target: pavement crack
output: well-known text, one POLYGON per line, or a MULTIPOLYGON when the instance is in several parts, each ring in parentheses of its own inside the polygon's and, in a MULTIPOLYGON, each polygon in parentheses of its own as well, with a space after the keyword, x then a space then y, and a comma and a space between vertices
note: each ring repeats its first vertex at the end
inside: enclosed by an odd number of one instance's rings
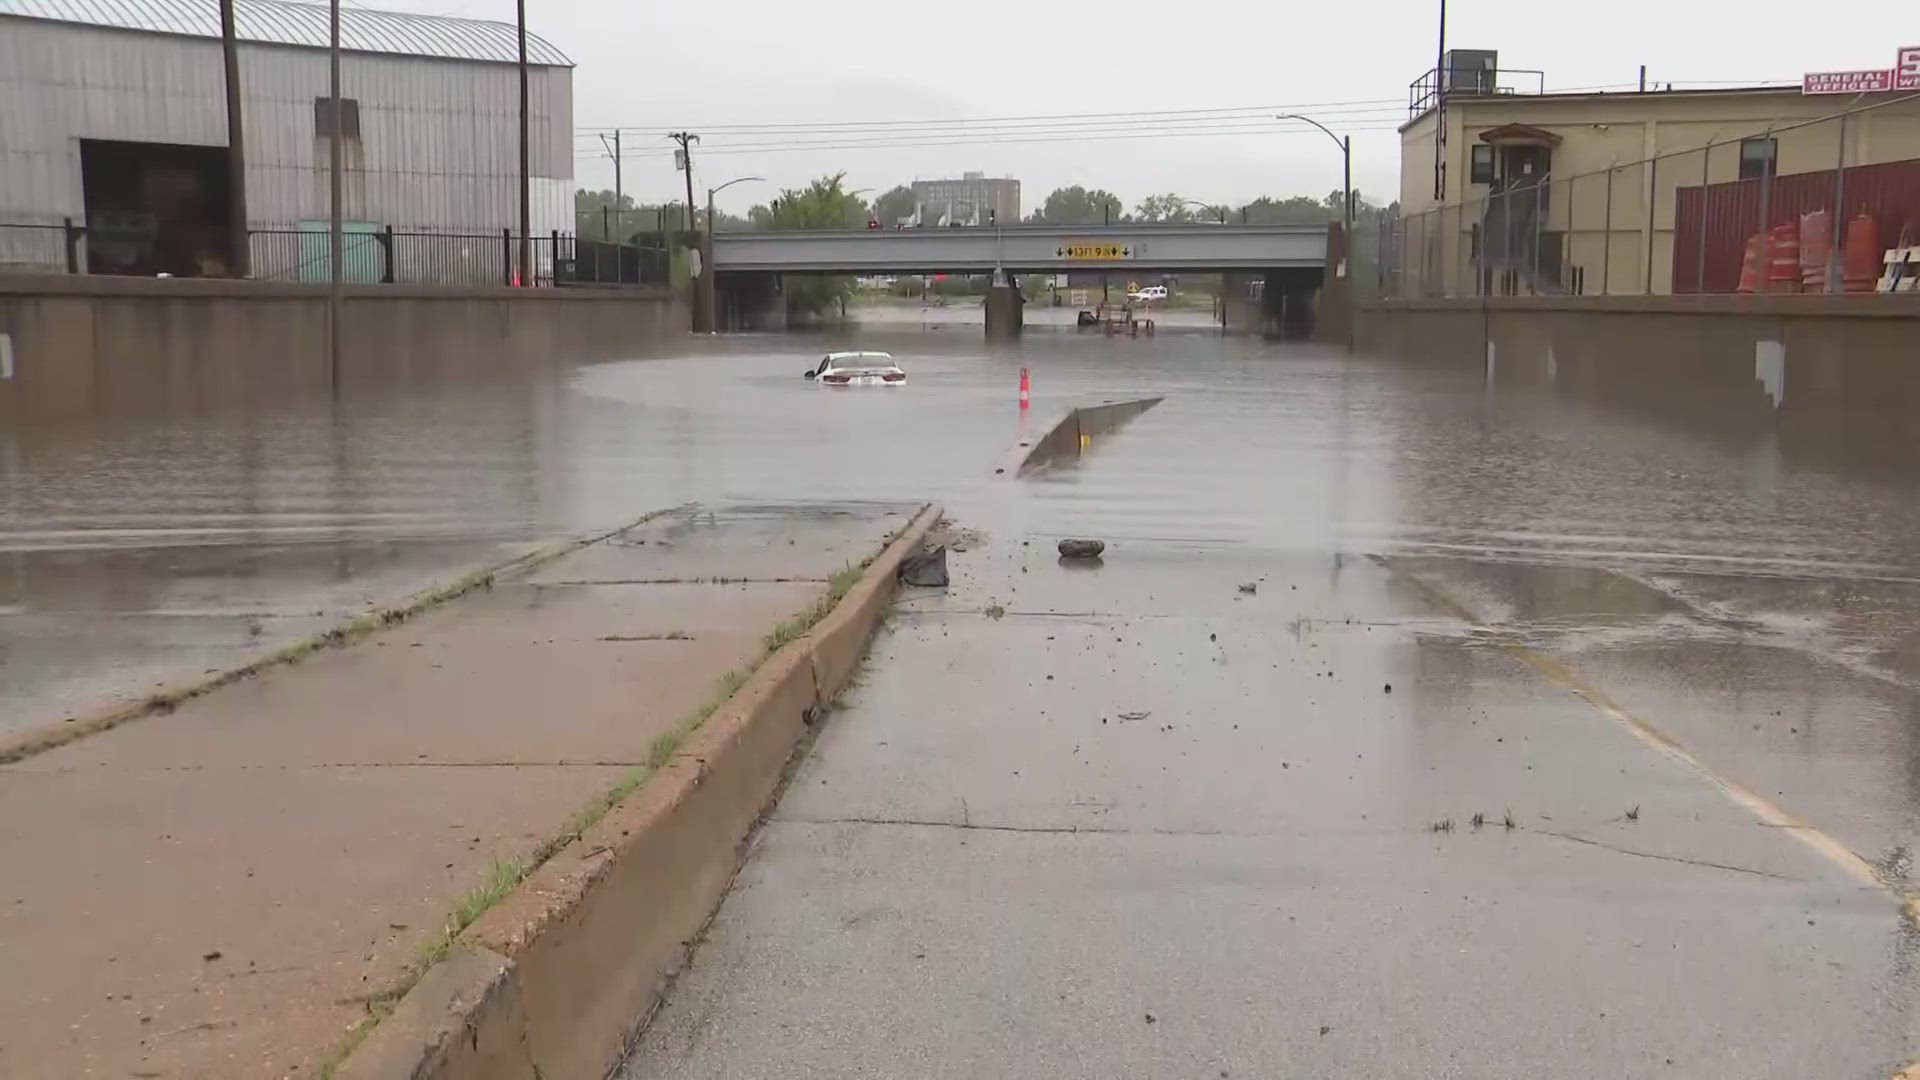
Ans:
POLYGON ((1521 826, 1522 831, 1548 836, 1641 858, 1692 865, 1763 877, 1781 881, 1798 882, 1802 879, 1769 871, 1699 859, 1655 853, 1626 847, 1569 833, 1521 826))
POLYGON ((1132 828, 1082 825, 1054 826, 1029 826, 930 819, 871 817, 850 817, 824 818, 781 817, 773 819, 776 823, 789 824, 834 825, 843 824, 951 829, 951 830, 1036 834, 1144 835, 1199 837, 1223 836, 1228 834, 1219 830, 1191 830, 1152 828, 1132 828))

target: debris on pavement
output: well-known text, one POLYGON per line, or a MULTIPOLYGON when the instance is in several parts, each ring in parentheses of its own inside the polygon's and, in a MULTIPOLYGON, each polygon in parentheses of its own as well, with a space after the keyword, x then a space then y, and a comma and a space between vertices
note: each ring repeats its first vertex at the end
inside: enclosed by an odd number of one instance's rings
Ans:
POLYGON ((1090 559, 1099 558, 1104 550, 1104 541, 1088 539, 1062 539, 1057 546, 1061 558, 1076 559, 1090 559))
POLYGON ((1241 583, 1238 587, 1238 592, 1242 594, 1257 594, 1257 583, 1252 582, 1241 583))
POLYGON ((943 588, 949 586, 949 576, 946 562, 947 546, 941 545, 929 551, 907 555, 899 565, 898 574, 899 580, 905 585, 943 588))

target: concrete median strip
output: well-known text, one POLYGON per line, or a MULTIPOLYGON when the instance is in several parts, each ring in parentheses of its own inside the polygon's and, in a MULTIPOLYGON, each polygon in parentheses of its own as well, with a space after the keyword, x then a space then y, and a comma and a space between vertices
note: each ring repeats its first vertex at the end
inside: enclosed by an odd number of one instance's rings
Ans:
POLYGON ((838 574, 817 606, 767 636, 765 655, 749 673, 722 679, 721 694, 656 743, 646 765, 588 807, 523 867, 509 867, 518 883, 484 911, 463 910, 430 954, 424 971, 390 1008, 379 1008, 324 1074, 345 1080, 506 1080, 605 1075, 623 1056, 738 869, 745 841, 815 717, 849 679, 893 594, 899 561, 920 547, 941 513, 930 505, 922 510, 855 574, 838 574))
POLYGON ((376 631, 404 623, 432 609, 513 576, 525 574, 570 553, 615 537, 661 516, 686 509, 689 503, 648 513, 617 528, 555 542, 507 560, 469 572, 451 582, 419 591, 397 602, 365 611, 319 634, 283 646, 246 663, 163 689, 136 702, 93 715, 35 728, 0 742, 0 765, 11 764, 132 721, 173 712, 180 704, 282 665, 293 664, 321 650, 351 644, 376 631))
POLYGON ((1075 407, 1048 427, 1047 431, 1029 446, 1024 444, 1010 452, 996 468, 996 474, 1024 477, 1078 457, 1091 446, 1093 440, 1110 432, 1161 402, 1164 397, 1154 396, 1075 407))

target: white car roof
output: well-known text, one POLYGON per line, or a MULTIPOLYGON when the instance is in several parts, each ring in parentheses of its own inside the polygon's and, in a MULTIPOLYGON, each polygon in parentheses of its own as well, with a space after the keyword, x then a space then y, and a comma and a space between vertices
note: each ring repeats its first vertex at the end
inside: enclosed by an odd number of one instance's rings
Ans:
POLYGON ((882 351, 846 351, 844 352, 832 352, 827 355, 828 362, 857 361, 883 361, 887 363, 893 363, 893 358, 889 353, 882 351))

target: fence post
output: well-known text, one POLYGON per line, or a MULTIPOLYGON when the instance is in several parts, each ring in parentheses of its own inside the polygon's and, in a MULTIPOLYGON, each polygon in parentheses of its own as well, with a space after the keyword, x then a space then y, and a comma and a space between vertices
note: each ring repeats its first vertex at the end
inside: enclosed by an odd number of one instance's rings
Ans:
POLYGON ((560 234, 557 229, 550 232, 549 264, 549 286, 557 286, 559 278, 560 246, 560 234))
POLYGON ((1542 238, 1542 216, 1544 212, 1544 191, 1547 179, 1544 174, 1535 181, 1535 199, 1533 219, 1532 266, 1531 291, 1538 296, 1540 290, 1540 250, 1542 238))
POLYGON ((513 263, 513 248, 511 232, 511 228, 502 228, 502 243, 503 267, 502 284, 510 287, 514 284, 513 263))
POLYGON ((1829 231, 1830 240, 1825 283, 1826 292, 1830 294, 1842 292, 1844 287, 1842 278, 1843 210, 1844 176, 1846 156, 1847 113, 1842 112, 1839 117, 1839 128, 1833 216, 1829 231))
POLYGON ((1574 256, 1577 227, 1577 193, 1580 176, 1576 174, 1569 177, 1565 203, 1565 226, 1561 233, 1558 254, 1558 274, 1566 291, 1572 295, 1584 295, 1584 268, 1575 265, 1574 256))
MULTIPOLYGON (((1698 205, 1697 230, 1698 234, 1696 264, 1696 294, 1705 294, 1704 275, 1706 244, 1708 199, 1707 194, 1710 174, 1709 167, 1712 142, 1710 137, 1702 150, 1702 180, 1698 205)), ((1678 235, 1676 221, 1676 241, 1678 235)))
POLYGON ((1762 241, 1757 269, 1756 293, 1766 293, 1771 291, 1772 233, 1770 226, 1771 210, 1771 183, 1775 156, 1770 127, 1762 136, 1766 155, 1762 167, 1759 207, 1759 231, 1762 241))
POLYGON ((1612 222, 1614 177, 1617 166, 1610 163, 1606 176, 1605 194, 1606 202, 1603 218, 1603 232, 1604 238, 1602 284, 1601 295, 1608 295, 1610 291, 1610 270, 1612 246, 1611 224, 1612 222))
POLYGON ((80 274, 77 247, 78 233, 71 217, 63 217, 63 231, 66 268, 68 275, 75 275, 80 274))
POLYGON ((1514 261, 1512 257, 1513 233, 1512 213, 1513 209, 1511 186, 1506 186, 1502 192, 1503 218, 1503 231, 1502 272, 1505 279, 1503 286, 1505 290, 1504 295, 1512 295, 1518 291, 1513 280, 1514 272, 1514 261))
POLYGON ((1655 241, 1657 197, 1657 173, 1658 155, 1656 146, 1656 154, 1647 160, 1647 184, 1646 188, 1647 210, 1647 224, 1645 246, 1645 270, 1643 295, 1651 295, 1653 291, 1651 286, 1655 241))
POLYGON ((384 227, 381 236, 381 243, 383 250, 384 262, 381 280, 383 284, 393 284, 396 280, 394 248, 394 228, 389 224, 384 227))

